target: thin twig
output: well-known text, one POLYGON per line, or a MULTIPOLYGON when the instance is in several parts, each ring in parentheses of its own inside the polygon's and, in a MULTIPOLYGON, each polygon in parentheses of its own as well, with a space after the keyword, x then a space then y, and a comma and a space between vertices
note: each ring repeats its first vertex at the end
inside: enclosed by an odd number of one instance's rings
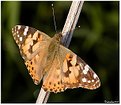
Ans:
POLYGON ((50 93, 51 92, 45 92, 43 88, 42 87, 39 93, 38 97, 36 101, 37 104, 42 103, 40 104, 45 103, 46 103, 49 97, 50 93))
MULTIPOLYGON (((64 27, 62 31, 63 38, 62 42, 64 46, 68 47, 70 43, 72 36, 73 32, 75 28, 80 14, 84 1, 73 1, 70 8, 69 13, 66 20, 64 27)), ((36 103, 46 103, 49 97, 50 93, 51 92, 46 92, 41 88, 40 92, 37 99, 36 103)))
POLYGON ((62 44, 63 42, 64 46, 68 47, 71 41, 72 35, 76 26, 80 13, 81 12, 84 1, 73 1, 68 14, 64 27, 62 31, 63 37, 62 44))

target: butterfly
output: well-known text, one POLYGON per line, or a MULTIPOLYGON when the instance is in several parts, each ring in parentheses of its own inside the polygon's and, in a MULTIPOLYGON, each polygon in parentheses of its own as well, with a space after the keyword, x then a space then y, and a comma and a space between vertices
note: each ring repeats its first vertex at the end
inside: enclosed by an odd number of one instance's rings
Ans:
POLYGON ((87 64, 79 57, 73 52, 67 48, 62 45, 61 42, 62 37, 62 33, 55 34, 52 38, 50 37, 46 34, 34 28, 27 26, 21 25, 17 25, 13 28, 12 29, 12 33, 15 40, 20 50, 20 53, 25 62, 26 68, 27 66, 28 71, 34 82, 37 86, 39 84, 42 79, 43 81, 43 83, 42 88, 46 91, 52 92, 56 93, 61 92, 67 89, 68 88, 76 88, 80 87, 92 90, 97 88, 100 87, 100 80, 96 73, 90 68, 88 64, 87 64))

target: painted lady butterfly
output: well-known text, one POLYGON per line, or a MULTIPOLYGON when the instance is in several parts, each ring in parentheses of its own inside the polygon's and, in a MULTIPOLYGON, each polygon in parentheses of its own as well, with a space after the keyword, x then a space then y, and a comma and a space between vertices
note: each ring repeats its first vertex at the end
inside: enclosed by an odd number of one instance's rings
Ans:
POLYGON ((60 44, 62 36, 62 34, 61 33, 57 34, 53 37, 52 38, 47 35, 44 33, 28 26, 16 25, 12 30, 13 36, 15 40, 19 47, 22 57, 25 61, 25 64, 27 68, 29 73, 33 80, 36 85, 38 85, 43 78, 43 84, 42 86, 45 91, 55 92, 53 93, 61 92, 68 88, 76 88, 80 87, 93 90, 94 89, 98 88, 100 85, 100 81, 97 75, 96 74, 83 60, 70 50, 60 44))

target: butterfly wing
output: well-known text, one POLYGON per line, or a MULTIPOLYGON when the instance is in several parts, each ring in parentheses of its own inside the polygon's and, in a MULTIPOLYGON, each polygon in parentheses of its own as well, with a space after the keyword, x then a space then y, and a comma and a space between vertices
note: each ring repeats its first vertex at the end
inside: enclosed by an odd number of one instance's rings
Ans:
POLYGON ((75 88, 80 87, 93 90, 94 89, 98 88, 100 85, 100 80, 98 76, 96 74, 83 60, 70 50, 62 46, 61 47, 61 48, 64 52, 65 58, 63 64, 63 70, 62 68, 63 72, 62 71, 63 76, 62 81, 66 88, 75 88))
POLYGON ((29 73, 31 76, 35 84, 38 84, 43 76, 44 72, 43 69, 45 65, 46 61, 47 51, 49 44, 49 42, 51 39, 49 36, 42 32, 37 30, 37 29, 31 27, 20 25, 16 25, 12 30, 13 36, 16 42, 19 47, 22 58, 25 60, 25 65, 27 66, 29 73))
POLYGON ((88 89, 95 89, 99 87, 100 85, 100 81, 97 75, 96 74, 83 60, 70 50, 66 48, 65 47, 60 45, 60 49, 58 54, 56 56, 54 60, 53 64, 48 73, 45 77, 43 81, 43 86, 44 90, 53 92, 58 93, 56 92, 61 92, 68 88, 76 88, 80 87, 88 89))
POLYGON ((43 79, 43 83, 42 88, 46 91, 54 92, 55 93, 64 91, 65 88, 63 83, 62 82, 62 72, 61 74, 62 70, 62 65, 61 67, 62 63, 59 57, 57 56, 55 56, 55 57, 51 66, 51 67, 46 74, 43 79))

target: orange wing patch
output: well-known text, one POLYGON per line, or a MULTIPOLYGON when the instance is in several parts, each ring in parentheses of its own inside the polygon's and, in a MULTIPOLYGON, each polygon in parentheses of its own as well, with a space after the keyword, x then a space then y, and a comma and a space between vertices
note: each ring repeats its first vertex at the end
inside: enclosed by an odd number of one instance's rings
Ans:
POLYGON ((64 75, 63 78, 63 82, 66 88, 73 88, 77 86, 78 85, 80 84, 77 82, 79 82, 77 78, 79 75, 79 69, 77 65, 77 67, 75 66, 77 62, 76 58, 76 54, 74 57, 72 54, 68 53, 66 55, 66 59, 64 60, 63 67, 63 71, 64 75))

